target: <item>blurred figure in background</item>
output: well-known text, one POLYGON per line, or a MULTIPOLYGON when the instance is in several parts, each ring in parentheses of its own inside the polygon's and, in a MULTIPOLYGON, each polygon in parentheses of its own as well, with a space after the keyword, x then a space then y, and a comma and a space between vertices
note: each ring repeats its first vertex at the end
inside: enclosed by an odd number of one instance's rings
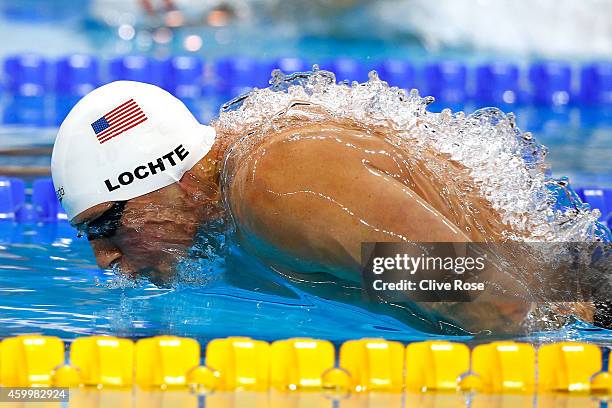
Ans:
POLYGON ((307 2, 292 0, 229 0, 196 1, 192 0, 93 0, 91 7, 92 16, 109 24, 118 25, 126 22, 149 23, 156 21, 173 27, 179 23, 192 25, 205 24, 216 26, 230 24, 283 24, 291 31, 307 35, 333 35, 345 38, 362 39, 386 39, 418 41, 431 51, 447 48, 469 47, 475 49, 552 57, 575 55, 608 57, 612 52, 612 1, 588 0, 578 2, 570 0, 500 1, 446 0, 433 2, 424 0, 320 0, 307 2), (371 30, 363 30, 364 25, 375 28, 371 30))
MULTIPOLYGON (((376 39, 406 44, 420 44, 429 52, 436 52, 442 49, 469 49, 505 53, 551 57, 577 56, 584 57, 608 57, 612 52, 612 0, 561 1, 549 0, 527 1, 500 0, 496 1, 444 0, 434 2, 422 0, 319 0, 306 2, 294 0, 104 0, 54 1, 52 8, 49 2, 31 0, 18 2, 1 0, 0 7, 5 16, 41 23, 53 19, 93 21, 104 26, 118 27, 125 26, 137 30, 149 30, 163 27, 172 29, 184 27, 214 29, 228 26, 249 30, 254 37, 281 37, 287 40, 312 36, 329 36, 350 40, 369 40, 376 39), (363 30, 364 25, 373 29, 363 30)), ((38 44, 27 44, 35 50, 38 44)))

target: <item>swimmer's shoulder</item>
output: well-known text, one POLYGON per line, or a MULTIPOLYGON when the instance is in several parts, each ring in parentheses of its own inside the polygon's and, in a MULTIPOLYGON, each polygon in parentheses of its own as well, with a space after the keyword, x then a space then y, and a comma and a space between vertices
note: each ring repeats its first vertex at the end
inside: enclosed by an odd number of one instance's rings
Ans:
POLYGON ((330 122, 303 124, 268 133, 264 135, 252 135, 237 141, 228 152, 225 162, 224 177, 225 187, 243 183, 249 184, 240 186, 241 189, 256 190, 261 183, 269 183, 277 187, 303 185, 333 184, 337 187, 344 174, 361 170, 365 161, 385 173, 394 174, 401 172, 398 166, 398 158, 406 153, 379 135, 349 125, 330 122))

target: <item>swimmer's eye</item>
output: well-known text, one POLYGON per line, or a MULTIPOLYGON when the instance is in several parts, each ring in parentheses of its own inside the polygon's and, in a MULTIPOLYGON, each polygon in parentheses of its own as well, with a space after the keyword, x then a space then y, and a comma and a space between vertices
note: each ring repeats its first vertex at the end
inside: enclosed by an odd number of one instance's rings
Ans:
POLYGON ((120 224, 120 222, 127 201, 117 201, 105 212, 101 216, 90 222, 86 222, 76 225, 79 237, 86 236, 89 241, 99 239, 112 237, 115 233, 120 224))

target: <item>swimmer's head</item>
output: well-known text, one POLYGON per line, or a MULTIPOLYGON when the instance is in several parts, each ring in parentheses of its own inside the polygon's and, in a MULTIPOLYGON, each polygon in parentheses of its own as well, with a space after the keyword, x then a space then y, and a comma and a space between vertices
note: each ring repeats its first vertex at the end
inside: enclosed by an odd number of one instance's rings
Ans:
POLYGON ((69 218, 89 239, 100 267, 108 267, 115 263, 124 271, 133 274, 148 270, 167 271, 172 263, 188 248, 200 224, 207 219, 213 218, 211 207, 206 205, 205 201, 216 194, 214 183, 210 182, 205 158, 213 147, 216 134, 212 127, 201 125, 180 100, 154 85, 128 81, 117 81, 98 88, 81 99, 62 123, 54 146, 52 158, 52 173, 56 192, 69 218))
POLYGON ((215 139, 215 132, 212 127, 201 125, 179 100, 167 92, 153 85, 129 81, 116 81, 98 88, 82 98, 70 112, 60 127, 53 151, 51 167, 56 192, 70 220, 86 210, 102 203, 129 200, 157 190, 180 180, 184 173, 191 168, 210 151, 215 139))

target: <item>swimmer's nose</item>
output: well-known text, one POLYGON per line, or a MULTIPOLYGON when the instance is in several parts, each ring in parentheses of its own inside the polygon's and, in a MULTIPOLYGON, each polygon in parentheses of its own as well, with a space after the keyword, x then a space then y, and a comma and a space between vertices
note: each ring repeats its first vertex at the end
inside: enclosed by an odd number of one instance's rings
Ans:
POLYGON ((105 269, 110 267, 113 262, 118 261, 123 254, 110 240, 106 239, 97 239, 89 242, 94 252, 94 253, 98 267, 105 269))

